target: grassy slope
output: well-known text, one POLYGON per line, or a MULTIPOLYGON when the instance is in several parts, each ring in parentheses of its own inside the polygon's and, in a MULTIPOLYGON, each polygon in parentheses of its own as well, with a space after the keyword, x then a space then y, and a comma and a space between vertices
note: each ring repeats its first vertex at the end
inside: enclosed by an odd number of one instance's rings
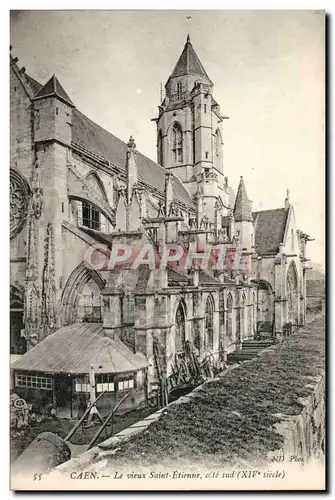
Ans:
POLYGON ((253 463, 264 460, 268 451, 280 448, 282 439, 271 426, 280 420, 274 414, 281 413, 289 415, 300 414, 301 408, 297 398, 307 396, 310 390, 305 387, 310 381, 308 377, 317 375, 323 371, 325 358, 324 339, 324 318, 319 318, 286 341, 249 362, 242 365, 228 373, 222 380, 209 383, 198 392, 198 396, 190 402, 174 405, 168 408, 166 413, 142 435, 134 438, 111 458, 110 466, 115 462, 125 465, 129 463, 154 464, 167 464, 171 461, 185 461, 200 462, 210 465, 239 462, 243 460, 253 463))

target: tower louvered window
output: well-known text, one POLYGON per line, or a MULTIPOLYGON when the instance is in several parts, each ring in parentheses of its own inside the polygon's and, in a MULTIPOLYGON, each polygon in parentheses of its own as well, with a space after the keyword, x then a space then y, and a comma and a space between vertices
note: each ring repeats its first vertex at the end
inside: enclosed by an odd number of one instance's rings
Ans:
POLYGON ((162 166, 163 166, 163 143, 162 130, 160 130, 158 136, 157 150, 158 156, 158 164, 162 166))
POLYGON ((179 81, 177 84, 177 98, 180 99, 181 99, 182 95, 182 83, 179 81))
POLYGON ((182 163, 183 150, 182 143, 182 131, 180 125, 176 123, 173 127, 172 132, 172 160, 173 164, 180 163, 182 163))

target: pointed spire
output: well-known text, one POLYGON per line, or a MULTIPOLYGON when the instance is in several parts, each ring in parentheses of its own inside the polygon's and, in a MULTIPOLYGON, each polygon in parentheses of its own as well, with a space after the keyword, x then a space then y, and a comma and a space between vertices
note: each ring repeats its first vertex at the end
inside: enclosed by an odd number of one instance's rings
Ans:
POLYGON ((194 49, 191 43, 189 33, 182 53, 170 77, 173 78, 189 74, 199 75, 207 78, 210 83, 212 83, 207 74, 194 49))
POLYGON ((37 93, 34 97, 34 100, 50 97, 58 97, 59 99, 73 107, 74 105, 55 75, 53 75, 49 80, 37 93))
POLYGON ((285 209, 288 209, 290 206, 290 192, 288 188, 286 191, 285 205, 285 209))
POLYGON ((127 144, 126 163, 127 188, 127 200, 128 204, 131 202, 133 191, 134 184, 136 184, 138 179, 137 165, 136 150, 136 146, 134 138, 131 135, 127 144))
POLYGON ((246 190, 242 176, 241 175, 236 197, 234 211, 234 217, 236 222, 247 221, 253 221, 251 206, 250 202, 247 195, 246 190))

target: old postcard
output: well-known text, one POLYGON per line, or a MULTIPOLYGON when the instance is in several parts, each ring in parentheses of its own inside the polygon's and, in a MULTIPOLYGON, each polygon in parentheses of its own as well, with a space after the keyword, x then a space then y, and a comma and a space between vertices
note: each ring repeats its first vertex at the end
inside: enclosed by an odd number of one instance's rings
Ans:
POLYGON ((10 400, 11 490, 323 490, 325 486, 325 445, 324 118, 325 13, 321 11, 116 11, 26 11, 11 11, 10 72, 10 400))

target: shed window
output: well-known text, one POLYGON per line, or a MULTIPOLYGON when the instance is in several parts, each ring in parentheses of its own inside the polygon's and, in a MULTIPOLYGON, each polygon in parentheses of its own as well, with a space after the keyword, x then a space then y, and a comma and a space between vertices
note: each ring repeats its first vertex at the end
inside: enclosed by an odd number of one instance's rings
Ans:
POLYGON ((104 391, 109 392, 115 392, 115 389, 114 376, 110 374, 100 374, 96 376, 96 387, 97 393, 100 393, 104 391))
POLYGON ((30 373, 16 373, 15 385, 18 387, 35 388, 46 390, 52 390, 52 381, 51 377, 48 377, 41 375, 30 373))
POLYGON ((118 384, 118 390, 121 391, 122 391, 135 388, 134 387, 134 378, 132 374, 130 377, 119 379, 118 384))
POLYGON ((81 392, 85 392, 85 393, 89 392, 89 385, 88 376, 86 375, 87 376, 77 377, 75 379, 75 392, 79 393, 81 392))
POLYGON ((138 387, 142 386, 144 381, 143 370, 139 370, 141 371, 138 371, 136 377, 137 385, 138 387))

